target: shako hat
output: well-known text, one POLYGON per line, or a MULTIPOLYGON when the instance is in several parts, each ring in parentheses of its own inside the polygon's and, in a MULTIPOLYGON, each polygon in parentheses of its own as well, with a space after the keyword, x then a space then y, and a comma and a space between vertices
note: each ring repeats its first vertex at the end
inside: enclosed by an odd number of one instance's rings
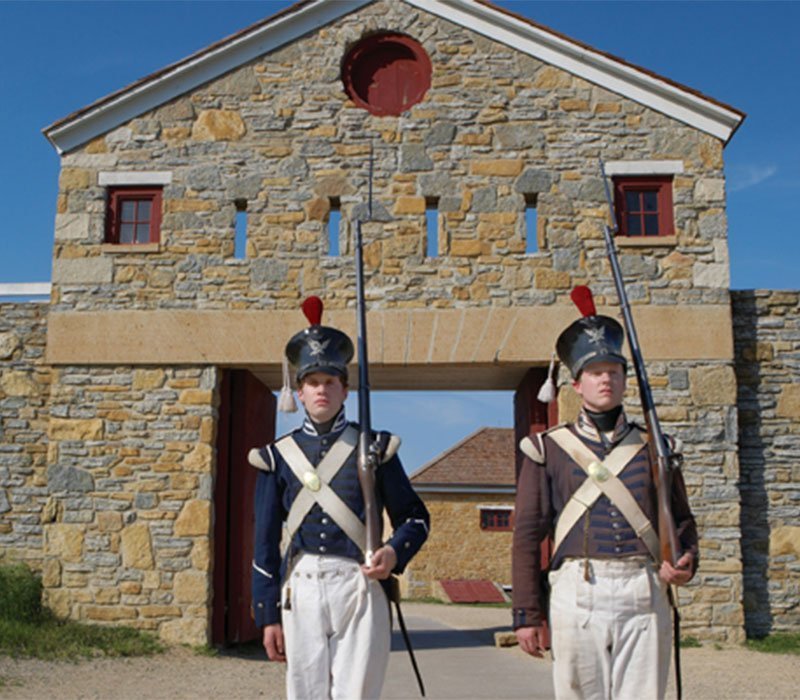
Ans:
POLYGON ((285 353, 288 360, 296 369, 296 379, 299 383, 306 375, 315 372, 322 372, 340 377, 346 381, 348 376, 347 366, 354 355, 354 346, 349 337, 338 329, 321 325, 323 303, 319 297, 311 296, 303 302, 302 309, 311 326, 294 335, 286 345, 285 353))
POLYGON ((556 350, 559 359, 569 370, 573 378, 577 379, 580 373, 589 363, 602 361, 617 362, 627 368, 627 362, 622 351, 625 337, 623 327, 613 318, 597 314, 591 291, 588 287, 582 285, 574 288, 571 293, 571 298, 583 315, 564 330, 557 339, 556 350))

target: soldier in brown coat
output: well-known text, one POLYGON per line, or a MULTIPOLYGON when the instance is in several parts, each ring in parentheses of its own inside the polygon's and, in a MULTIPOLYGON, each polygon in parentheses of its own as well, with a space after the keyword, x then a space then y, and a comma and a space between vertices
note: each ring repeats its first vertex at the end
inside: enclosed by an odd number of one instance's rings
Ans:
POLYGON ((659 560, 656 497, 644 429, 628 421, 622 406, 626 380, 626 361, 621 351, 625 336, 620 324, 610 317, 593 315, 579 319, 563 332, 557 342, 558 357, 571 371, 574 387, 583 401, 578 421, 524 438, 520 445, 525 457, 518 481, 513 552, 513 625, 522 650, 539 658, 545 649, 543 624, 548 616, 544 592, 550 587, 549 612, 556 698, 663 698, 670 661, 671 633, 668 586, 686 584, 697 568, 697 533, 680 470, 673 472, 671 502, 682 552, 675 566, 659 560), (554 539, 547 586, 541 578, 540 544, 550 534, 554 539))

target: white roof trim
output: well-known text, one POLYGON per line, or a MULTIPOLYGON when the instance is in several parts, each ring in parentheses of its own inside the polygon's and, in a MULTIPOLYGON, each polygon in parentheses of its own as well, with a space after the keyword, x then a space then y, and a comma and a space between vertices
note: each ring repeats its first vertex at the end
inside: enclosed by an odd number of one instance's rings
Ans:
MULTIPOLYGON (((403 0, 409 4, 491 38, 683 122, 726 142, 743 119, 744 115, 635 67, 536 26, 476 0, 403 0)), ((374 0, 312 0, 239 34, 209 50, 203 50, 124 90, 44 129, 44 133, 59 153, 67 152, 122 124, 242 65, 293 41, 306 34, 368 4, 374 0)))
POLYGON ((117 171, 113 172, 102 172, 98 173, 98 186, 120 186, 141 185, 148 186, 167 185, 172 182, 172 172, 168 171, 117 171))
POLYGON ((651 160, 653 161, 642 160, 632 161, 609 161, 603 164, 606 174, 611 176, 618 175, 674 175, 684 173, 684 166, 683 161, 677 160, 651 160))
POLYGON ((13 297, 18 296, 22 297, 35 296, 49 296, 51 292, 51 285, 48 281, 47 283, 0 283, 0 297, 13 297))
POLYGON ((726 142, 743 119, 742 115, 623 62, 611 58, 600 53, 473 0, 404 0, 410 4, 505 44, 665 114, 718 138, 726 142))

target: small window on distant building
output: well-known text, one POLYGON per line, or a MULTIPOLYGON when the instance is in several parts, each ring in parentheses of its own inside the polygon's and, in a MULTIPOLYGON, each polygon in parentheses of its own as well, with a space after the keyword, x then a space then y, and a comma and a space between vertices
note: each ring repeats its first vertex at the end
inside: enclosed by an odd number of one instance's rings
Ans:
POLYGON ((649 177, 614 177, 615 207, 618 219, 619 235, 631 237, 658 236, 674 236, 674 223, 672 193, 672 176, 651 176, 649 177))
POLYGON ((138 188, 121 187, 108 189, 108 209, 106 242, 124 245, 134 245, 160 242, 162 189, 158 187, 138 188))
POLYGON ((434 199, 428 199, 426 203, 426 257, 437 257, 439 253, 439 216, 438 201, 434 199))
POLYGON ((480 526, 481 530, 490 531, 511 531, 513 527, 513 510, 509 508, 480 508, 480 526))

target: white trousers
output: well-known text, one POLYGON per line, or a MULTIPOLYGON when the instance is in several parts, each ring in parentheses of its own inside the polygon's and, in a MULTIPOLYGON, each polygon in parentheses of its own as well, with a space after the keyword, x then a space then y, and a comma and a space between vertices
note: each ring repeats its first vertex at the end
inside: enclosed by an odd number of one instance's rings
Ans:
POLYGON ((288 585, 291 602, 291 610, 284 610, 282 618, 287 660, 287 700, 353 700, 379 698, 384 681, 390 650, 390 620, 388 600, 380 584, 364 576, 357 561, 339 557, 303 554, 296 563, 283 591, 285 601, 288 585))
POLYGON ((664 698, 670 664, 671 618, 666 586, 659 578, 654 564, 647 558, 614 560, 590 559, 590 581, 584 580, 584 560, 567 560, 558 570, 550 572, 551 596, 550 605, 551 641, 555 692, 558 700, 596 699, 601 700, 656 700, 664 698))

